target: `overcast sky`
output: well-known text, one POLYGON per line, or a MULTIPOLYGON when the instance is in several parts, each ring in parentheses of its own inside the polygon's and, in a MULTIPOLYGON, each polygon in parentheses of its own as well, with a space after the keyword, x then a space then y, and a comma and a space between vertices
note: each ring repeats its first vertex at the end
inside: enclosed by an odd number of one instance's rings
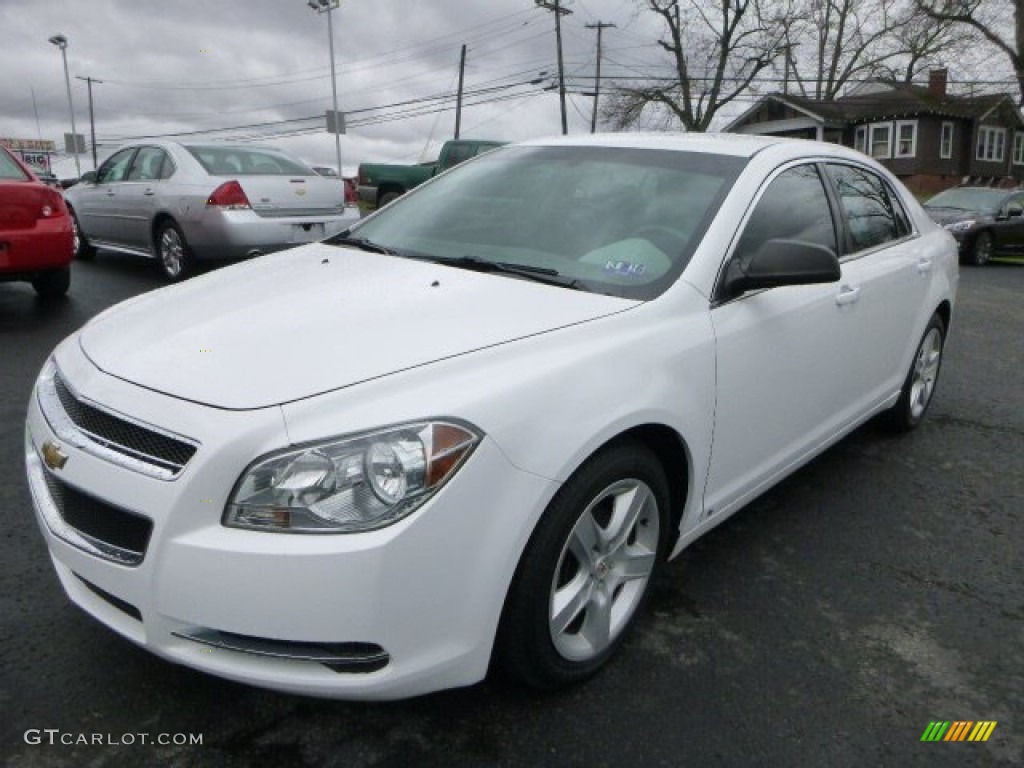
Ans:
MULTIPOLYGON (((87 85, 76 77, 99 78, 93 89, 100 158, 132 138, 176 133, 189 140, 240 138, 279 145, 313 164, 335 165, 334 138, 324 131, 323 113, 332 103, 326 16, 317 14, 302 0, 172 0, 0 0, 0 22, 4 43, 0 52, 0 137, 56 140, 59 149, 71 127, 60 50, 47 40, 57 33, 65 34, 77 131, 89 139, 87 85), (222 133, 196 133, 211 128, 234 128, 222 133)), ((343 163, 348 174, 362 161, 414 162, 435 157, 439 143, 454 134, 454 99, 428 100, 456 90, 460 45, 468 44, 462 136, 514 140, 560 132, 558 92, 544 90, 557 72, 553 14, 536 7, 533 0, 344 0, 333 14, 340 109, 348 115, 349 133, 342 137, 343 163), (429 113, 409 118, 410 111, 429 113)), ((574 13, 563 18, 565 68, 572 91, 592 90, 597 31, 584 26, 601 21, 618 25, 604 31, 604 75, 627 74, 658 59, 652 45, 656 32, 648 15, 637 15, 635 0, 562 0, 574 13)), ((571 95, 567 114, 570 132, 588 131, 593 98, 571 95)), ((63 159, 54 165, 59 176, 73 175, 74 163, 63 159)), ((82 171, 93 168, 90 155, 81 156, 82 171)))

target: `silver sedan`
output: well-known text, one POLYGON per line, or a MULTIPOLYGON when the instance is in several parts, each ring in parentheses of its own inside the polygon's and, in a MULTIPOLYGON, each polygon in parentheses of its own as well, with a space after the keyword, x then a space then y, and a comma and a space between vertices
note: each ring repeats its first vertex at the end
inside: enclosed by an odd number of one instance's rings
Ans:
POLYGON ((95 173, 84 174, 82 181, 65 193, 76 226, 78 258, 89 258, 98 247, 156 258, 168 279, 179 280, 187 276, 197 259, 242 259, 322 239, 346 228, 343 188, 334 180, 321 177, 303 163, 275 149, 249 146, 195 145, 164 141, 152 141, 123 147, 108 158, 95 173))

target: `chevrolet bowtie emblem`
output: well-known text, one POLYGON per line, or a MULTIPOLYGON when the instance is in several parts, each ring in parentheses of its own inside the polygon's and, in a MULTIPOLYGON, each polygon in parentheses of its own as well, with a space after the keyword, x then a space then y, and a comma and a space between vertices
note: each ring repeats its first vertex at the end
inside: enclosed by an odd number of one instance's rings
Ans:
POLYGON ((42 450, 42 454, 45 464, 52 470, 62 469, 65 465, 68 459, 67 455, 63 453, 59 445, 48 440, 43 443, 42 450))

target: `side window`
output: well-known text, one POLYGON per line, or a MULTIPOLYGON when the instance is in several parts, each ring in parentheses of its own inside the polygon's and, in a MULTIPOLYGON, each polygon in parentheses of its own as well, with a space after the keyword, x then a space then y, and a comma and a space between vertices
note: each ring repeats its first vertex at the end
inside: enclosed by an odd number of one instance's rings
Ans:
POLYGON ((914 232, 908 215, 899 197, 888 183, 885 187, 891 202, 892 208, 898 224, 898 232, 900 237, 909 236, 914 232))
POLYGON ((866 170, 850 166, 830 164, 827 169, 840 197, 854 252, 874 247, 896 239, 906 234, 906 230, 902 231, 890 196, 882 179, 866 170))
POLYGON ((127 177, 128 181, 146 181, 160 178, 161 165, 165 154, 161 149, 154 147, 141 147, 137 153, 127 177))
POLYGON ((176 170, 174 163, 170 156, 163 152, 163 161, 161 165, 159 178, 162 180, 170 178, 176 170))
POLYGON ((784 171, 771 182, 756 205, 736 248, 733 258, 745 269, 753 255, 769 240, 778 239, 798 240, 827 247, 835 252, 837 248, 834 224, 824 187, 815 165, 802 165, 784 171))
POLYGON ((105 161, 97 172, 97 183, 103 183, 118 182, 125 179, 134 150, 134 148, 129 148, 117 152, 105 161))

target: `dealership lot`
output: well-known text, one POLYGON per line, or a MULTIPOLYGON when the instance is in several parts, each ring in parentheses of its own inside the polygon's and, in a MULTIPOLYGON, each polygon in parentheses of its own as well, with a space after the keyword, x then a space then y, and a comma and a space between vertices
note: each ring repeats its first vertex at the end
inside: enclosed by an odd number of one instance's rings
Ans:
POLYGON ((999 265, 962 271, 961 292, 939 388, 926 424, 908 437, 891 438, 865 427, 775 489, 663 570, 652 606, 616 663, 591 682, 554 697, 522 693, 498 681, 397 704, 367 705, 315 701, 249 689, 167 664, 131 646, 70 606, 58 587, 32 516, 22 470, 21 423, 33 378, 55 342, 110 304, 162 284, 151 264, 104 253, 93 264, 76 263, 72 298, 58 306, 40 305, 26 286, 0 286, 0 512, 4 521, 3 665, 5 724, 0 746, 10 765, 122 765, 152 753, 168 765, 706 765, 1014 764, 1024 760, 1024 589, 1019 522, 1024 504, 1024 266, 999 265), (986 744, 921 744, 921 734, 935 720, 993 720, 999 723, 986 744), (104 734, 104 744, 51 745, 25 743, 29 729, 57 729, 69 735, 104 734), (142 746, 123 735, 203 734, 203 746, 142 746))

